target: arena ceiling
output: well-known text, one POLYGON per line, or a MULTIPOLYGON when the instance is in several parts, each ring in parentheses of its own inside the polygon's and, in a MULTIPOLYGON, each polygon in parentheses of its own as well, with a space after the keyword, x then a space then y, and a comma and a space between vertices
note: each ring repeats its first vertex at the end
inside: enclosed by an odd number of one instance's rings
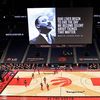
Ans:
POLYGON ((0 0, 0 7, 6 7, 15 8, 19 8, 34 7, 45 7, 43 6, 48 7, 46 6, 50 7, 48 6, 52 7, 50 6, 64 7, 100 7, 100 1, 98 0, 0 0))
POLYGON ((97 11, 96 9, 97 13, 100 8, 100 1, 98 0, 0 0, 0 16, 5 15, 12 15, 10 14, 14 15, 18 14, 23 15, 27 14, 26 13, 27 8, 40 7, 88 7, 99 8, 97 11))

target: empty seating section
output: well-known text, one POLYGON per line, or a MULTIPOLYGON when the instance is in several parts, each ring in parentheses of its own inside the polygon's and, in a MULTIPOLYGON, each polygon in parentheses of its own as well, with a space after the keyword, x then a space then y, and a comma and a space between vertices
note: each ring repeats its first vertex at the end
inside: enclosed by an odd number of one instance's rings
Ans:
POLYGON ((38 63, 46 63, 47 62, 48 52, 49 48, 43 48, 31 46, 30 47, 26 57, 25 62, 29 62, 38 63))
POLYGON ((71 48, 52 48, 51 53, 51 58, 50 62, 53 63, 73 63, 74 62, 73 55, 73 49, 71 48))
POLYGON ((8 41, 9 40, 4 40, 6 41, 0 41, 0 60, 1 58, 3 53, 7 45, 8 41))
POLYGON ((89 45, 85 47, 77 47, 76 49, 77 59, 78 63, 82 63, 80 62, 84 63, 88 63, 99 62, 100 61, 97 54, 95 46, 92 44, 90 45, 89 45))
POLYGON ((100 39, 98 39, 97 42, 98 48, 100 53, 100 39))
MULTIPOLYGON (((25 55, 24 64, 25 63, 47 63, 49 58, 49 63, 53 64, 57 63, 61 64, 59 63, 74 63, 75 61, 75 57, 78 64, 79 63, 92 63, 92 62, 96 63, 100 63, 100 61, 96 48, 94 44, 90 44, 86 46, 82 47, 76 47, 75 51, 73 48, 74 47, 51 47, 51 49, 46 47, 39 47, 34 45, 30 45, 29 48, 30 49, 27 49, 28 45, 29 44, 25 41, 23 40, 17 41, 19 40, 15 41, 17 40, 12 40, 8 48, 4 61, 6 63, 21 63, 22 60, 25 55), (27 51, 26 56, 25 56, 26 49, 27 51), (76 55, 73 54, 76 53, 76 55)), ((0 51, 0 58, 2 55, 4 50, 7 46, 8 42, 7 41, 2 44, 1 42, 0 51)))
POLYGON ((24 55, 25 51, 27 47, 27 45, 26 41, 19 41, 13 40, 10 45, 7 52, 5 59, 5 61, 3 62, 10 63, 8 62, 13 63, 15 62, 16 64, 16 62, 19 63, 20 63, 24 55))

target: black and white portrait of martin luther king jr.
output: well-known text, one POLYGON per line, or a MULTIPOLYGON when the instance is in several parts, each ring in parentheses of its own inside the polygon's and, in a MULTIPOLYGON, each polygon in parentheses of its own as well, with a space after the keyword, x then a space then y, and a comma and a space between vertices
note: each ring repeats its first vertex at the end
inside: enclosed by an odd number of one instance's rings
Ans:
POLYGON ((55 40, 54 37, 56 36, 55 33, 56 35, 55 28, 55 24, 52 19, 54 17, 51 18, 50 14, 45 14, 38 16, 35 20, 35 26, 39 33, 38 36, 30 41, 32 45, 33 44, 53 44, 55 40))

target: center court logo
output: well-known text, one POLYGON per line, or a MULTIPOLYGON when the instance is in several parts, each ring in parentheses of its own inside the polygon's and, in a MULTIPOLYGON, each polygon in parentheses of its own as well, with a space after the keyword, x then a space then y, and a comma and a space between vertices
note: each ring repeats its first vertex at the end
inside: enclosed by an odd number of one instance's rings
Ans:
POLYGON ((62 87, 69 86, 72 82, 69 78, 63 77, 58 77, 58 78, 51 80, 53 86, 54 85, 60 85, 62 87))

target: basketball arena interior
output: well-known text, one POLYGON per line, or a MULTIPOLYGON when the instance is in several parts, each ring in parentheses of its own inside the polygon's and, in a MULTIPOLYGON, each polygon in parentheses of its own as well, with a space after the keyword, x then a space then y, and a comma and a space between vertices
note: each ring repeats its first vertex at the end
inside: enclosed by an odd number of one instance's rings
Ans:
POLYGON ((96 0, 0 0, 0 100, 100 100, 100 2, 96 0), (50 37, 52 34, 52 38, 48 40, 47 35, 50 37), (42 38, 38 38, 41 34, 42 38))

